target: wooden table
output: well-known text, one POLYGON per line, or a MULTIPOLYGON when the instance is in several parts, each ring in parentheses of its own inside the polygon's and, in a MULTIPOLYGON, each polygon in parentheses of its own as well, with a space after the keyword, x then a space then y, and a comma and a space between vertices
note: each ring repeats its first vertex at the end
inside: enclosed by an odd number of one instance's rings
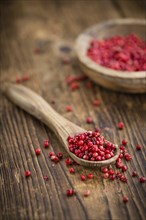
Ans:
POLYGON ((125 0, 71 1, 30 1, 20 0, 8 2, 4 0, 0 2, 2 15, 0 20, 1 24, 1 92, 1 136, 0 171, 1 175, 0 188, 1 194, 0 219, 19 219, 80 220, 130 219, 134 220, 145 219, 146 215, 146 185, 140 183, 138 178, 131 178, 131 174, 133 170, 137 170, 139 177, 146 176, 145 150, 146 144, 145 134, 146 128, 146 110, 145 95, 131 95, 109 91, 96 85, 91 89, 87 89, 87 81, 81 82, 79 90, 71 92, 65 81, 68 75, 80 75, 82 71, 79 68, 73 50, 74 41, 78 34, 90 25, 107 19, 121 17, 131 17, 144 18, 145 14, 145 8, 144 1, 125 0), (76 174, 72 176, 69 172, 69 168, 65 165, 65 159, 67 155, 57 138, 52 131, 39 121, 17 107, 8 100, 3 94, 3 90, 4 82, 15 82, 16 78, 28 74, 31 80, 22 83, 42 96, 50 103, 54 100, 56 104, 51 104, 60 114, 77 124, 89 130, 99 127, 116 143, 120 144, 124 137, 128 140, 127 150, 133 155, 132 161, 126 163, 128 170, 126 174, 128 178, 128 184, 116 181, 103 180, 100 170, 94 169, 88 169, 80 166, 76 166, 76 174), (54 166, 48 157, 49 151, 63 152, 64 156, 63 160, 54 166), (80 174, 87 174, 91 172, 95 175, 94 180, 88 180, 84 182, 80 180, 80 174), (73 187, 76 189, 77 194, 69 199, 66 195, 66 190, 73 187), (50 138, 51 144, 50 149, 44 149, 43 144, 44 140, 50 138), (125 125, 125 129, 121 132, 117 128, 118 121, 123 121, 125 125), (101 99, 101 106, 95 108, 92 103, 95 98, 101 99), (71 63, 67 65, 62 64, 63 57, 71 57, 71 63), (31 170, 32 174, 30 178, 26 179, 24 174, 27 169, 31 170), (39 146, 42 150, 42 154, 37 157, 34 150, 39 146), (87 124, 86 119, 89 115, 94 119, 94 124, 87 124), (88 189, 91 191, 91 195, 85 199, 83 192, 88 189), (73 108, 73 112, 66 112, 66 105, 71 104, 73 108), (123 196, 128 196, 130 201, 126 204, 123 204, 123 196), (141 144, 144 148, 140 151, 135 150, 137 144, 141 144), (49 180, 45 181, 43 176, 48 174, 49 180))

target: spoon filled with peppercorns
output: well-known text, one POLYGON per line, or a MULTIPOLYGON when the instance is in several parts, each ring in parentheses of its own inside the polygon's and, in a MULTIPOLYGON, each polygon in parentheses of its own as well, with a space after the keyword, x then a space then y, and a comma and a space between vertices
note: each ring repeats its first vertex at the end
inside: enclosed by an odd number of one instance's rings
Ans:
POLYGON ((9 99, 21 108, 35 117, 47 125, 51 129, 55 132, 56 135, 62 143, 64 147, 68 153, 72 158, 75 161, 79 164, 86 166, 95 166, 100 167, 109 165, 117 161, 120 151, 118 146, 105 139, 105 137, 100 134, 100 132, 91 131, 87 131, 66 119, 59 114, 40 96, 31 90, 21 85, 11 85, 6 89, 6 93, 9 99))

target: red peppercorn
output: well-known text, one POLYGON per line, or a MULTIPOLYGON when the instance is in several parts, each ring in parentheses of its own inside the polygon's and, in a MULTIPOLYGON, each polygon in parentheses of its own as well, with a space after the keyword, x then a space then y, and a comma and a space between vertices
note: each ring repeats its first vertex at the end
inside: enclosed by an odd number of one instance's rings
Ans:
POLYGON ((109 172, 108 171, 108 168, 104 167, 103 169, 102 167, 102 172, 105 173, 109 172))
POLYGON ((22 82, 21 78, 20 77, 16 77, 16 83, 18 84, 22 82))
POLYGON ((127 166, 123 165, 125 166, 122 166, 122 170, 123 172, 127 171, 128 167, 127 169, 127 166))
POLYGON ((70 174, 71 173, 75 173, 75 169, 73 167, 69 169, 70 174))
POLYGON ((45 148, 49 147, 50 143, 49 144, 49 140, 45 140, 44 142, 44 146, 45 148))
POLYGON ((55 156, 55 153, 54 152, 50 152, 49 154, 50 158, 51 156, 55 156))
POLYGON ((73 161, 69 158, 68 158, 65 160, 67 166, 68 165, 72 165, 73 163, 73 161))
POLYGON ((142 177, 139 179, 140 183, 145 183, 146 182, 146 178, 144 177, 142 177))
POLYGON ((114 175, 110 175, 109 179, 110 177, 110 180, 113 180, 111 181, 115 180, 116 177, 115 173, 114 175))
POLYGON ((110 176, 111 175, 115 174, 115 171, 112 169, 111 168, 108 172, 110 176))
POLYGON ((95 176, 91 173, 90 173, 87 175, 88 179, 93 179, 94 177, 95 176))
POLYGON ((119 129, 121 129, 121 131, 124 127, 124 123, 123 122, 119 122, 118 125, 119 129))
POLYGON ((89 131, 82 133, 78 134, 73 137, 69 136, 67 140, 69 145, 68 147, 70 151, 76 155, 76 156, 85 160, 96 161, 101 161, 106 160, 114 156, 114 152, 116 148, 116 146, 104 138, 99 132, 93 131, 89 131))
POLYGON ((128 36, 114 36, 107 39, 103 39, 99 40, 94 39, 91 43, 89 48, 87 51, 87 56, 99 65, 105 66, 105 67, 117 70, 128 71, 141 71, 146 70, 146 58, 145 53, 146 55, 145 49, 146 51, 145 41, 141 39, 137 36, 134 34, 132 34, 128 36), (134 54, 131 52, 135 52, 134 54))
POLYGON ((93 101, 93 105, 98 107, 99 105, 100 107, 101 102, 100 104, 100 100, 96 99, 93 101))
POLYGON ((85 181, 86 179, 86 175, 83 175, 83 173, 80 177, 82 181, 85 181))
POLYGON ((56 156, 54 157, 55 156, 51 156, 55 158, 52 160, 57 163, 58 161, 59 163, 59 158, 56 156))
POLYGON ((72 110, 72 108, 69 104, 67 107, 66 105, 66 110, 67 112, 71 112, 72 110))
POLYGON ((87 190, 82 194, 86 197, 88 197, 90 194, 90 190, 87 190))
POLYGON ((57 155, 58 158, 61 159, 63 158, 63 155, 60 151, 57 155))
POLYGON ((44 175, 44 180, 47 181, 48 181, 49 177, 46 175, 45 177, 44 175))
POLYGON ((31 78, 27 75, 24 75, 21 80, 23 81, 27 81, 31 78))
POLYGON ((63 64, 70 64, 70 59, 67 57, 65 57, 62 61, 63 64))
POLYGON ((129 201, 129 198, 126 196, 123 197, 123 202, 126 203, 129 201))
POLYGON ((137 176, 137 172, 135 171, 132 172, 132 177, 136 177, 137 176))
POLYGON ((108 179, 109 178, 109 174, 108 173, 104 173, 103 176, 104 179, 108 179))
POLYGON ((133 158, 132 157, 130 154, 126 153, 125 155, 125 159, 128 161, 129 161, 133 158))
POLYGON ((126 139, 123 139, 122 141, 122 145, 124 145, 124 146, 128 144, 126 143, 128 143, 126 139))
POLYGON ((42 149, 39 148, 35 149, 35 151, 36 155, 40 155, 41 154, 41 150, 42 149))
POLYGON ((93 119, 90 117, 89 116, 86 120, 87 124, 88 122, 89 124, 93 122, 93 119))
POLYGON ((25 176, 27 179, 30 175, 31 177, 31 172, 28 170, 26 170, 25 172, 25 176))
POLYGON ((72 82, 70 86, 72 91, 74 91, 78 89, 79 89, 79 83, 77 82, 73 82, 73 84, 72 82))
POLYGON ((73 196, 75 194, 75 190, 73 189, 67 189, 67 196, 73 196))
POLYGON ((136 150, 141 150, 142 148, 142 146, 141 145, 137 145, 136 148, 136 150))

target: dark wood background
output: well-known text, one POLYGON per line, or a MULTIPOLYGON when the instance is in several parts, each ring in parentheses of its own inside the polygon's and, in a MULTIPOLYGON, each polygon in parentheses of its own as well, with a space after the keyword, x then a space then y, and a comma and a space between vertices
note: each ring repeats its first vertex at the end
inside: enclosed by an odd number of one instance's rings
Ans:
POLYGON ((77 35, 89 26, 106 19, 122 17, 127 17, 144 18, 146 11, 144 1, 138 0, 100 0, 94 1, 84 0, 58 1, 60 0, 49 1, 25 0, 9 1, 0 0, 1 12, 1 37, 0 41, 1 61, 1 91, 3 91, 4 82, 15 81, 16 77, 26 74, 30 74, 30 80, 24 84, 43 96, 50 104, 52 100, 55 100, 54 108, 62 115, 77 124, 87 129, 102 128, 112 139, 116 143, 120 143, 124 136, 128 141, 128 150, 133 156, 133 160, 127 164, 128 168, 127 176, 129 180, 128 184, 119 183, 116 181, 112 182, 102 179, 100 171, 88 169, 80 166, 77 167, 76 175, 69 174, 68 167, 66 167, 64 160, 54 166, 48 157, 48 153, 52 150, 56 152, 62 151, 65 159, 67 156, 59 142, 50 129, 45 126, 40 122, 18 108, 7 99, 2 92, 0 106, 1 123, 0 178, 0 219, 24 219, 75 220, 90 219, 94 220, 109 219, 137 219, 145 219, 146 215, 146 199, 145 184, 140 184, 138 180, 130 177, 133 170, 137 170, 139 176, 146 175, 146 156, 145 152, 146 142, 145 136, 146 132, 146 110, 145 95, 131 95, 109 91, 96 85, 91 89, 87 89, 86 82, 81 83, 80 89, 76 91, 71 92, 65 81, 66 77, 71 74, 79 75, 82 71, 79 68, 74 55, 73 50, 69 51, 68 47, 72 48, 77 35), (88 173, 92 171, 95 175, 95 179, 87 182, 82 182, 79 177, 81 173, 88 173), (66 194, 66 190, 73 187, 76 189, 77 193, 73 198, 67 198, 66 194), (71 64, 62 66, 61 59, 67 56, 71 57, 71 64), (48 138, 51 140, 51 147, 47 150, 43 148, 43 141, 48 138), (102 105, 98 108, 94 108, 92 102, 95 98, 100 98, 102 105), (124 131, 119 131, 116 126, 119 121, 123 121, 125 125, 124 131), (24 175, 25 169, 30 169, 32 173, 32 177, 26 180, 24 175), (37 158, 34 151, 36 147, 41 147, 42 151, 42 155, 37 158), (86 117, 91 115, 95 122, 90 125, 86 125, 86 117), (67 113, 64 107, 70 103, 73 107, 73 112, 67 113), (82 197, 85 189, 91 190, 91 195, 87 198, 82 197), (129 197, 129 201, 127 205, 123 204, 122 198, 125 195, 129 197), (136 144, 141 144, 143 147, 142 151, 136 152, 135 148, 136 144), (44 175, 49 175, 49 180, 45 182, 43 178, 44 175), (106 131, 107 126, 110 130, 106 131))

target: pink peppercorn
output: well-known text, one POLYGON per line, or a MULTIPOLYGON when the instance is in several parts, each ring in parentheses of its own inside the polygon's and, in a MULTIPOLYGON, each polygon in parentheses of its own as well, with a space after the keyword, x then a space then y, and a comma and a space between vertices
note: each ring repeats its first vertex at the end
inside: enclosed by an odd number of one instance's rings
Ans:
POLYGON ((86 122, 90 124, 91 122, 92 124, 93 120, 91 117, 87 117, 86 122))
POLYGON ((50 143, 49 144, 49 140, 45 140, 44 142, 44 146, 45 148, 49 147, 50 143))
POLYGON ((35 151, 36 155, 40 155, 41 154, 41 150, 42 149, 39 148, 35 149, 35 151))
POLYGON ((49 177, 46 175, 45 177, 44 175, 44 180, 47 181, 48 181, 49 177))
POLYGON ((112 169, 111 169, 108 171, 109 175, 114 175, 115 173, 116 172, 112 169))
POLYGON ((124 127, 124 123, 123 122, 119 122, 118 125, 118 127, 121 131, 124 127))
POLYGON ((50 158, 51 156, 55 156, 55 153, 54 152, 50 152, 49 154, 50 158))
POLYGON ((123 139, 122 141, 122 145, 124 145, 124 146, 128 144, 126 143, 128 143, 126 139, 123 139))
POLYGON ((65 160, 67 166, 68 165, 72 165, 73 163, 73 161, 69 158, 68 158, 65 160))
POLYGON ((126 203, 129 201, 129 198, 126 196, 123 197, 123 202, 126 203))
POLYGON ((104 179, 108 179, 109 178, 109 174, 108 173, 104 173, 103 176, 104 179))
POLYGON ((87 190, 82 194, 86 197, 88 197, 90 194, 90 190, 87 190))
POLYGON ((110 175, 109 179, 110 177, 110 180, 114 181, 116 179, 116 175, 114 174, 115 175, 110 175))
POLYGON ((85 160, 96 161, 100 161, 107 160, 114 156, 114 152, 116 148, 116 146, 112 143, 105 139, 99 132, 92 131, 88 131, 86 132, 74 135, 73 137, 69 136, 67 140, 69 145, 68 147, 70 151, 76 155, 76 156, 85 160))
POLYGON ((106 167, 102 168, 102 172, 105 173, 109 172, 108 171, 108 168, 104 168, 106 167))
POLYGON ((67 112, 71 112, 72 110, 72 108, 69 104, 67 107, 66 105, 66 110, 67 112))
POLYGON ((67 196, 73 196, 75 194, 75 190, 73 189, 67 189, 67 196))
POLYGON ((129 161, 133 158, 132 157, 130 154, 126 153, 125 155, 125 159, 128 161, 129 161))
MULTIPOLYGON (((59 159, 56 155, 53 160, 53 161, 57 163, 58 161, 59 163, 59 159)), ((53 157, 53 156, 52 155, 52 157, 53 157)))
POLYGON ((146 178, 144 177, 140 177, 139 181, 141 182, 139 183, 145 183, 146 182, 146 178))
POLYGON ((73 82, 73 84, 72 82, 70 86, 72 91, 74 91, 78 89, 79 89, 79 83, 77 82, 73 82))
POLYGON ((28 81, 30 78, 30 76, 26 75, 25 74, 22 78, 22 81, 28 81))
POLYGON ((144 40, 140 39, 137 35, 133 34, 126 36, 113 36, 113 37, 100 40, 96 40, 96 39, 92 40, 89 48, 87 51, 87 56, 91 59, 98 64, 112 69, 126 71, 141 71, 146 70, 146 45, 144 40))
POLYGON ((86 180, 86 176, 82 174, 80 177, 82 181, 85 181, 86 180))
POLYGON ((137 172, 135 171, 132 172, 132 177, 136 177, 137 176, 137 172))
POLYGON ((73 167, 69 169, 70 174, 71 173, 75 173, 75 169, 73 167))
POLYGON ((70 59, 68 57, 64 57, 66 58, 63 58, 62 63, 65 64, 70 64, 70 59))
POLYGON ((27 179, 30 175, 31 177, 31 172, 28 170, 26 170, 25 172, 25 176, 27 179))
POLYGON ((98 107, 99 105, 100 107, 101 102, 100 104, 100 100, 96 99, 93 101, 93 105, 98 107))
POLYGON ((141 145, 137 145, 136 148, 136 150, 141 150, 142 148, 142 146, 141 145))
POLYGON ((90 173, 87 175, 88 179, 93 179, 94 177, 95 176, 91 173, 90 173))
POLYGON ((60 151, 57 155, 58 158, 61 159, 63 158, 63 155, 60 151))
POLYGON ((123 172, 127 171, 128 167, 127 169, 127 166, 123 165, 125 166, 122 166, 122 170, 123 172))

